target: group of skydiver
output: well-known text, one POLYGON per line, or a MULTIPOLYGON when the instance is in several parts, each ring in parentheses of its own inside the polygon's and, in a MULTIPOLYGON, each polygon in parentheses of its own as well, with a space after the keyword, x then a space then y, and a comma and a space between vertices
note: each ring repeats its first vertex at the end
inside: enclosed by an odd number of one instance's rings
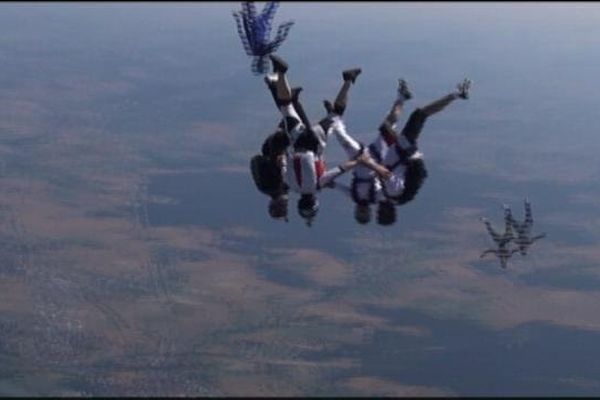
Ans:
POLYGON ((422 155, 418 150, 417 141, 426 120, 457 99, 468 99, 471 82, 468 78, 458 84, 456 90, 412 112, 399 134, 396 126, 405 102, 413 97, 405 80, 399 79, 396 97, 391 108, 378 128, 378 132, 369 144, 365 144, 350 135, 347 131, 343 116, 347 106, 349 90, 361 73, 361 68, 349 69, 342 72, 342 85, 333 102, 324 99, 325 116, 316 124, 310 124, 299 99, 302 87, 290 87, 287 74, 288 64, 278 56, 270 54, 273 72, 265 77, 266 84, 282 117, 274 133, 267 137, 262 146, 262 154, 254 157, 251 162, 253 176, 258 188, 270 196, 269 215, 273 218, 287 220, 289 191, 295 192, 300 196, 297 205, 299 214, 310 226, 319 209, 318 194, 323 188, 333 188, 347 195, 355 204, 354 216, 358 223, 365 224, 371 220, 371 206, 377 205, 377 222, 382 225, 394 224, 396 217, 395 207, 411 201, 416 195, 427 175, 422 155), (325 152, 331 134, 335 137, 348 156, 348 160, 330 169, 326 169, 325 152), (350 170, 352 174, 350 186, 338 182, 338 178, 350 170))
POLYGON ((486 250, 481 254, 480 258, 484 257, 488 254, 494 254, 499 260, 502 268, 506 268, 508 259, 514 254, 518 252, 523 256, 527 255, 528 248, 536 241, 546 236, 544 233, 532 237, 533 220, 531 208, 531 204, 526 198, 524 201, 525 215, 525 219, 521 224, 514 219, 511 209, 507 204, 503 205, 504 209, 504 216, 505 228, 502 234, 493 229, 489 220, 483 217, 481 219, 485 225, 489 234, 497 247, 493 249, 486 250), (512 248, 508 245, 512 243, 516 244, 517 248, 512 248), (516 231, 516 237, 513 231, 516 231))

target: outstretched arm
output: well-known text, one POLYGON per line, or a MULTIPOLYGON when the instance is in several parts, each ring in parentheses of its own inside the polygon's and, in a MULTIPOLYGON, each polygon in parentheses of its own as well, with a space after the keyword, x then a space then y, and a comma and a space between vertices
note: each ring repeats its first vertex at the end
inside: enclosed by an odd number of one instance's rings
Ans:
POLYGON ((350 160, 343 163, 338 166, 327 171, 320 177, 319 182, 319 186, 322 187, 329 185, 337 178, 356 166, 359 162, 356 160, 350 160))
POLYGON ((374 171, 383 178, 388 178, 391 176, 391 172, 384 166, 376 162, 370 157, 366 153, 362 153, 357 159, 361 163, 374 171))

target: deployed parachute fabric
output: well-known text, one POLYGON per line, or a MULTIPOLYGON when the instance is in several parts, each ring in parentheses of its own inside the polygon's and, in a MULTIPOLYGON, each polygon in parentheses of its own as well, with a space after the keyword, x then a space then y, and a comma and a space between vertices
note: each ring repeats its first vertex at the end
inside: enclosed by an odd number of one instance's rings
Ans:
POLYGON ((263 74, 268 71, 269 61, 266 56, 276 51, 286 38, 290 29, 294 22, 290 21, 283 23, 278 27, 275 39, 269 42, 270 35, 272 28, 272 22, 279 3, 275 1, 270 1, 264 7, 260 15, 257 15, 256 8, 253 2, 242 2, 242 11, 232 12, 236 22, 237 31, 245 51, 247 55, 253 57, 252 66, 252 71, 256 74, 263 74))

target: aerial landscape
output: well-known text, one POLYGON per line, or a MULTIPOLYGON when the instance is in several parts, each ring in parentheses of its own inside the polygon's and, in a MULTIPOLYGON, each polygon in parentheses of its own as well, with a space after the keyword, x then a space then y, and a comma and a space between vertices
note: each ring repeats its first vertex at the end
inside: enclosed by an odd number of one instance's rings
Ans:
MULTIPOLYGON (((600 210, 600 148, 597 77, 600 5, 593 3, 452 3, 281 2, 273 18, 273 37, 279 25, 292 20, 274 53, 287 63, 290 85, 302 86, 301 103, 312 122, 334 114, 323 107, 347 80, 341 71, 362 70, 351 86, 343 116, 346 131, 362 143, 369 144, 396 98, 401 78, 412 91, 397 122, 399 132, 413 111, 450 93, 453 103, 426 122, 418 143, 428 173, 413 200, 393 206, 394 223, 382 223, 375 205, 368 220, 358 221, 354 201, 332 186, 350 184, 352 170, 318 189, 318 209, 307 219, 290 188, 286 218, 273 218, 267 197, 254 182, 250 163, 282 119, 265 79, 272 76, 272 59, 248 56, 232 13, 241 11, 241 2, 74 3, 1 3, 0 8, 0 315, 0 396, 600 396, 600 210), (458 98, 466 77, 471 83, 468 99, 458 98)), ((331 133, 325 151, 328 169, 346 162, 349 157, 331 133)))

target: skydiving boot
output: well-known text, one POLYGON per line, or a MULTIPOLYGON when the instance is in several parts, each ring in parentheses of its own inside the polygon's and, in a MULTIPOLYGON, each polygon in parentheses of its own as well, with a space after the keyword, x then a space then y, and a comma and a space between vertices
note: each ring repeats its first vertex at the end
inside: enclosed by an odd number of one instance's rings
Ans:
POLYGON ((343 71, 343 77, 344 81, 350 81, 354 84, 356 79, 360 73, 363 71, 359 68, 355 68, 357 69, 352 69, 343 71))
POLYGON ((462 82, 457 85, 458 95, 458 97, 465 100, 469 98, 469 90, 472 82, 469 78, 465 78, 462 82))
POLYGON ((339 116, 343 115, 347 105, 347 101, 348 93, 350 86, 354 84, 361 71, 360 67, 355 69, 345 70, 342 74, 344 82, 337 95, 333 104, 333 112, 339 116))
POLYGON ((403 79, 399 79, 397 94, 398 94, 398 99, 405 101, 411 99, 413 96, 412 92, 409 90, 406 81, 403 79))
POLYGON ((274 73, 286 73, 288 69, 288 65, 284 60, 277 56, 273 54, 270 54, 269 56, 272 63, 274 73))
POLYGON ((398 79, 397 96, 391 109, 388 113, 385 118, 385 122, 389 124, 393 130, 395 128, 399 115, 401 114, 404 102, 412 98, 413 96, 412 92, 408 88, 406 81, 403 79, 398 79))

